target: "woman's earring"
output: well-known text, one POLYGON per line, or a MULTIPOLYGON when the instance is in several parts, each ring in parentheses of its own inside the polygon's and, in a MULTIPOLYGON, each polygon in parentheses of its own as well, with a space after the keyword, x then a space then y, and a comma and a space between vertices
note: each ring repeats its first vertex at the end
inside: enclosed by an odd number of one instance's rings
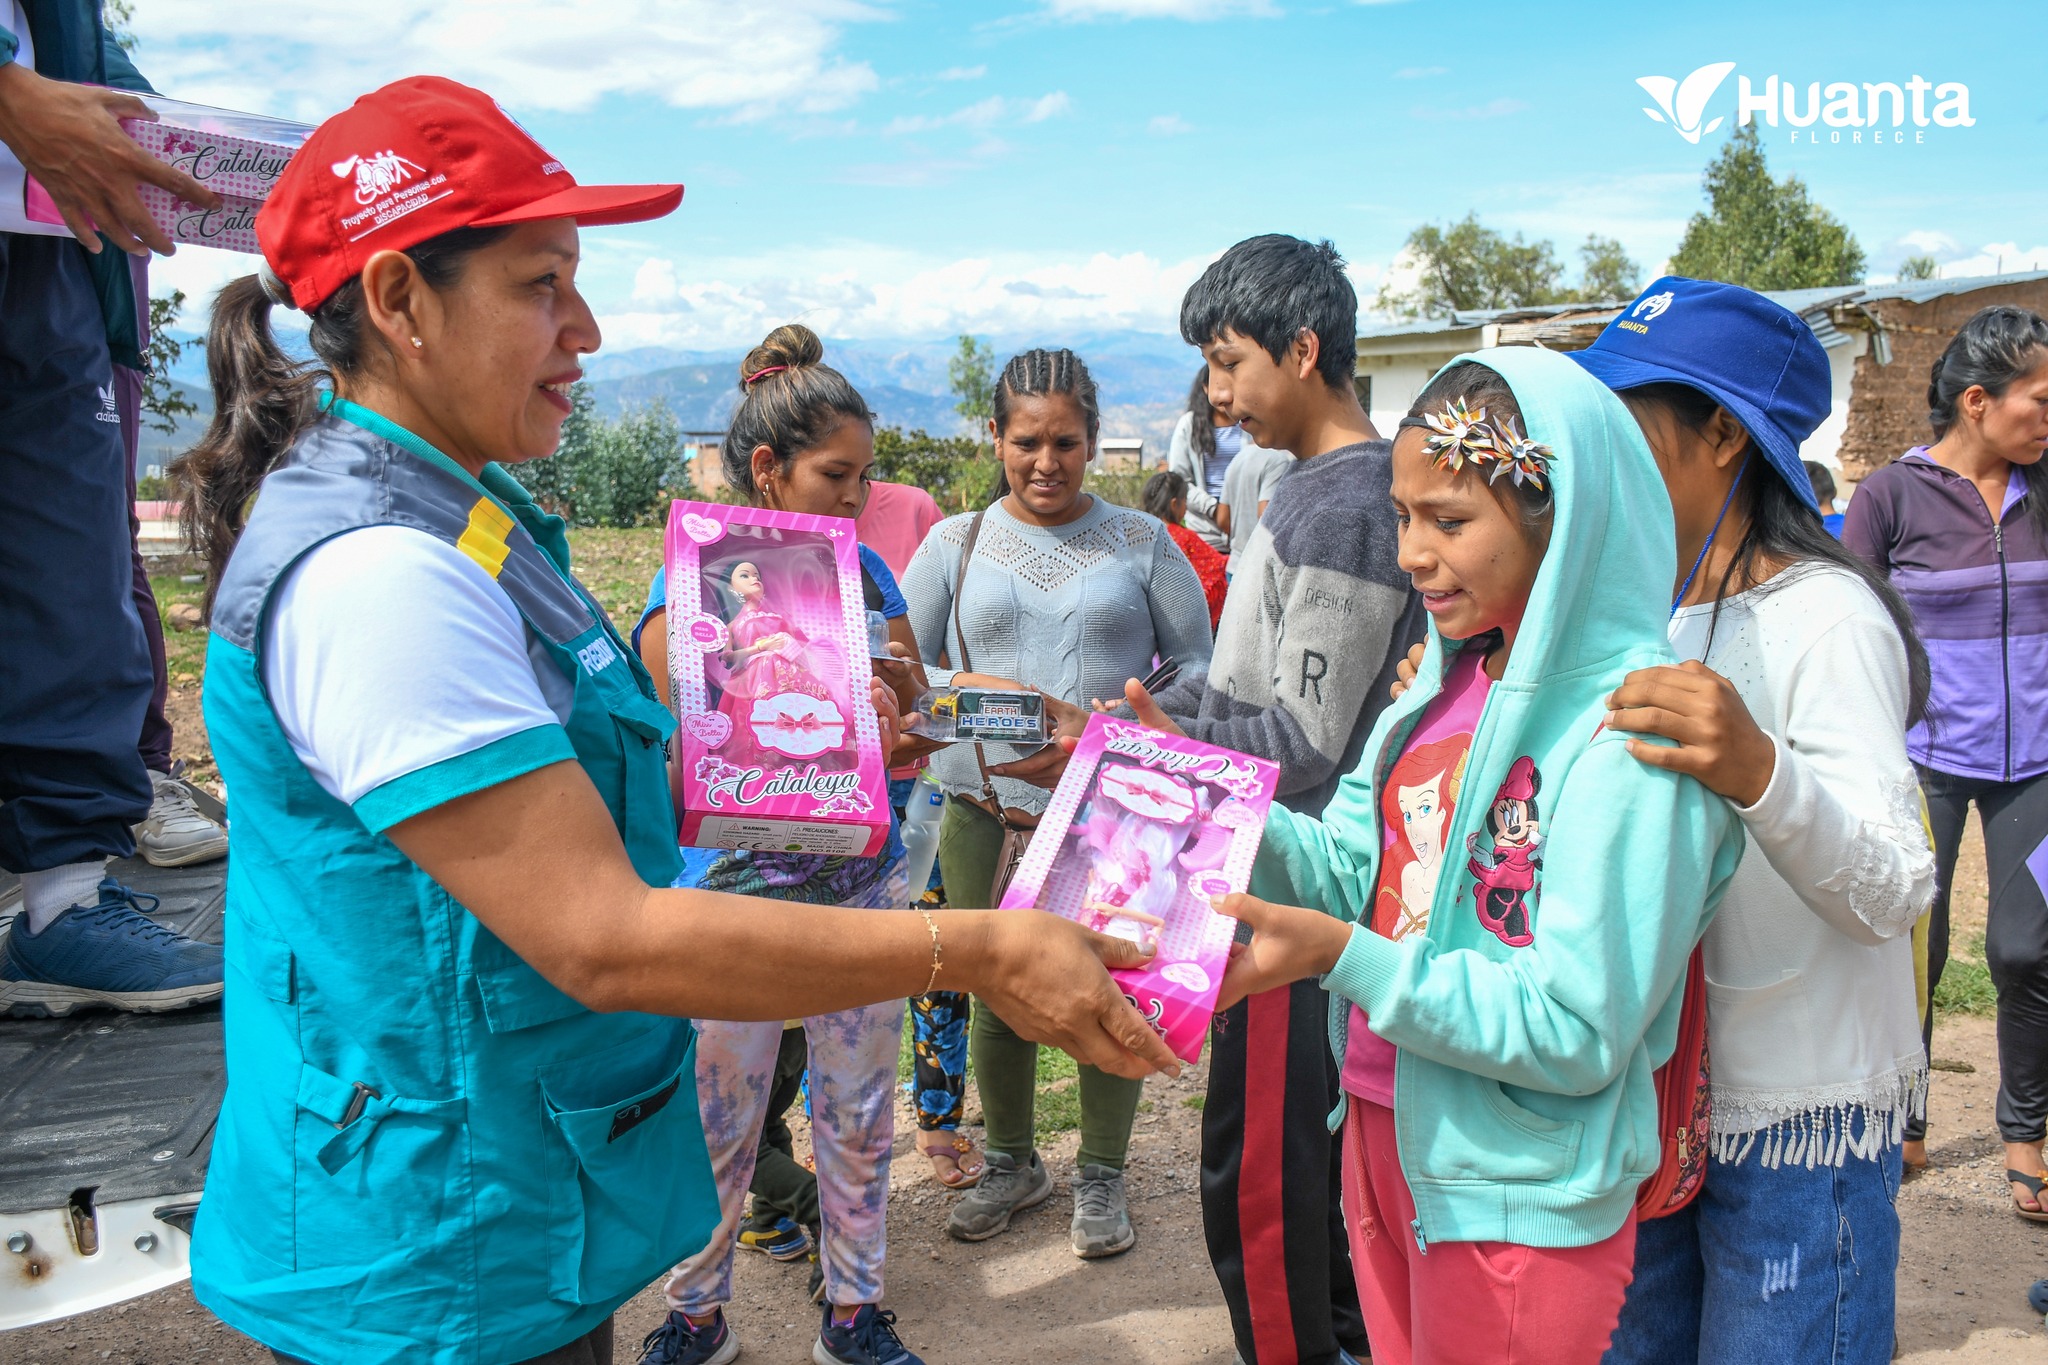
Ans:
POLYGON ((410 338, 412 345, 416 348, 423 348, 423 341, 416 336, 410 338))

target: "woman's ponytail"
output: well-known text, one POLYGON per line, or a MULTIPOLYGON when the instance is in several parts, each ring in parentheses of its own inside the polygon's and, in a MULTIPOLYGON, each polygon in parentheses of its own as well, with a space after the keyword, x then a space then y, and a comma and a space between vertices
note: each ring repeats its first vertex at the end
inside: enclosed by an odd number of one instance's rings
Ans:
POLYGON ((205 344, 214 402, 213 416, 201 441, 170 464, 169 476, 175 496, 182 502, 181 525, 188 543, 207 565, 203 608, 210 617, 222 574, 246 521, 249 507, 263 479, 314 415, 317 390, 325 372, 292 359, 278 346, 268 321, 272 302, 260 277, 251 275, 229 282, 216 297, 205 344))

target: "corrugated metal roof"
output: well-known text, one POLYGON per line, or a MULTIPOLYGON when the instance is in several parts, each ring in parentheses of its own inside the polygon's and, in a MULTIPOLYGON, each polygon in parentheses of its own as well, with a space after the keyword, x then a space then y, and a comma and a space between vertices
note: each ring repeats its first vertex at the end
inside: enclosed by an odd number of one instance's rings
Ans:
MULTIPOLYGON (((1913 281, 1873 286, 1832 286, 1793 290, 1763 291, 1765 297, 1804 317, 1826 347, 1847 344, 1851 338, 1836 328, 1827 311, 1844 303, 1892 300, 1921 304, 1943 297, 2018 283, 2048 280, 2048 271, 2021 274, 1965 277, 1945 280, 1913 281)), ((1604 303, 1561 303, 1504 309, 1455 311, 1447 317, 1384 324, 1360 329, 1359 342, 1475 329, 1488 324, 1534 321, 1568 313, 1581 314, 1587 320, 1603 311, 1610 318, 1627 305, 1625 301, 1604 303)))

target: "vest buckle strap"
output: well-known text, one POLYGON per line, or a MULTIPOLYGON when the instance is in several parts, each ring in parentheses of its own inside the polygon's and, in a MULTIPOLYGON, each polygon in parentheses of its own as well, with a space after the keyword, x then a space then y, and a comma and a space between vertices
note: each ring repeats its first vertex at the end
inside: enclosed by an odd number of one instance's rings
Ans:
POLYGON ((345 1129, 360 1118, 369 1100, 380 1100, 384 1097, 378 1090, 360 1081, 355 1081, 353 1085, 354 1092, 339 1121, 332 1124, 337 1131, 345 1129))

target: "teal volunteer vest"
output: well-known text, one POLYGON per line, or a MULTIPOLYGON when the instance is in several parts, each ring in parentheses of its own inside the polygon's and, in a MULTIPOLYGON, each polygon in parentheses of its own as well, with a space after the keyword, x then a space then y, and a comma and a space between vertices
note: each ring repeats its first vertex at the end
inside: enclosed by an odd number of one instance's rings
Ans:
POLYGON ((368 410, 335 401, 267 479, 215 602, 203 711, 232 806, 227 894, 225 1023, 228 1082, 193 1247, 193 1289, 209 1310, 264 1344, 322 1365, 498 1365, 538 1356, 589 1332, 621 1303, 708 1241, 720 1215, 695 1102, 694 1033, 686 1021, 635 1013, 596 1014, 552 986, 397 849, 383 831, 413 814, 556 761, 578 761, 600 793, 641 877, 668 886, 680 870, 663 743, 675 726, 640 662, 569 572, 565 530, 496 465, 477 480, 424 442, 368 410), (528 731, 387 783, 349 807, 323 790, 291 750, 262 685, 262 628, 277 586, 302 555, 334 536, 372 524, 412 526, 452 544, 489 572, 521 613, 536 674, 550 698, 574 695, 566 723, 528 731))

